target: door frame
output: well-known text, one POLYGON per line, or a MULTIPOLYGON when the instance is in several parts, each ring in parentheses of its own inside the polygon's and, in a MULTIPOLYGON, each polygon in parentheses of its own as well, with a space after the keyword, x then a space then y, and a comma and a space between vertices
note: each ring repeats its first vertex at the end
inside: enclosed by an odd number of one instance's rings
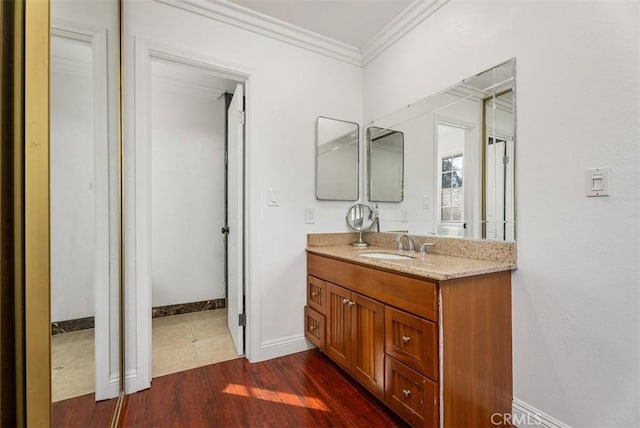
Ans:
MULTIPOLYGON (((222 77, 242 83, 245 89, 245 104, 249 111, 251 104, 250 84, 252 72, 249 68, 178 48, 165 45, 136 37, 133 42, 134 53, 133 70, 133 96, 125 100, 125 108, 129 107, 134 112, 132 124, 126 128, 124 143, 124 214, 125 284, 124 288, 125 336, 125 392, 129 394, 150 387, 152 375, 151 333, 151 130, 151 59, 155 58, 209 70, 222 77)), ((248 275, 252 260, 250 256, 251 228, 251 181, 249 164, 251 133, 251 116, 247 113, 245 124, 245 161, 243 167, 245 185, 244 204, 245 230, 244 247, 245 261, 243 270, 246 308, 250 307, 251 297, 248 275)), ((250 352, 251 330, 248 322, 245 328, 246 345, 245 356, 250 352)))

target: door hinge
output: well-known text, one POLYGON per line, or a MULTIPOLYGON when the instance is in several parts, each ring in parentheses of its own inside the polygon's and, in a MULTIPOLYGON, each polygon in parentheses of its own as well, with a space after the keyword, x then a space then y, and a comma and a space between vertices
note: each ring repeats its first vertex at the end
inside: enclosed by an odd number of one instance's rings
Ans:
POLYGON ((240 124, 244 125, 245 123, 245 112, 243 111, 239 111, 238 114, 238 119, 240 124))
POLYGON ((242 327, 245 327, 246 325, 246 314, 244 313, 240 314, 239 313, 238 325, 242 327))
POLYGON ((504 156, 503 159, 503 164, 505 165, 509 164, 509 156, 504 156))

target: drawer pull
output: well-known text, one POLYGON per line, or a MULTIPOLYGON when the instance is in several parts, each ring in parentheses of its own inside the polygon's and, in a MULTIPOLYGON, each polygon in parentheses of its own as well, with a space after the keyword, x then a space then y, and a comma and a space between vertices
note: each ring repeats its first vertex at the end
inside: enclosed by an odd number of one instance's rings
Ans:
POLYGON ((351 301, 349 301, 349 305, 351 306, 355 305, 355 302, 351 301))
POLYGON ((312 332, 316 330, 317 328, 317 326, 313 325, 309 327, 309 330, 312 332))
POLYGON ((403 335, 401 341, 402 339, 403 344, 408 344, 411 339, 410 337, 406 336, 403 335))
POLYGON ((409 398, 411 394, 411 391, 406 389, 403 389, 402 392, 402 396, 403 394, 404 398, 409 398))
POLYGON ((349 300, 345 298, 343 298, 342 303, 345 304, 349 303, 349 300))
POLYGON ((316 291, 312 292, 311 295, 312 297, 316 297, 321 294, 319 293, 321 292, 316 291))

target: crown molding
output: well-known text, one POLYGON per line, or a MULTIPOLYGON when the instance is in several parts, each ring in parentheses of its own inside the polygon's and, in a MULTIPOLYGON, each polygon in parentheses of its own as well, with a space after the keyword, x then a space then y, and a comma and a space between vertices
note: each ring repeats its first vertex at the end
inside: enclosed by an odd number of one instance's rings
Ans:
POLYGON ((365 66, 413 29, 436 12, 450 0, 416 0, 369 41, 363 45, 361 52, 362 60, 362 66, 365 66))
POLYGON ((350 45, 265 15, 225 0, 155 0, 155 1, 231 25, 326 56, 357 66, 362 66, 361 53, 359 49, 350 45))
POLYGON ((360 49, 350 45, 274 18, 225 0, 154 0, 154 1, 227 24, 286 43, 350 64, 362 67, 366 65, 446 4, 450 0, 417 0, 395 18, 360 49))

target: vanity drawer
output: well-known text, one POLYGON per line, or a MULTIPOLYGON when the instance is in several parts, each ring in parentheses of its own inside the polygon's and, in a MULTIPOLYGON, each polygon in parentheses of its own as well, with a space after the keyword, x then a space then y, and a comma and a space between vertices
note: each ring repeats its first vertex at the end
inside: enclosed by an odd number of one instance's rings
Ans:
POLYGON ((438 333, 437 324, 417 317, 407 313, 387 306, 385 310, 385 352, 401 362, 434 380, 438 380, 438 333))
POLYGON ((436 283, 425 279, 419 279, 365 266, 308 253, 307 258, 307 270, 313 276, 344 287, 361 294, 414 314, 438 322, 438 303, 436 283))
POLYGON ((438 384, 425 377, 389 356, 385 354, 385 402, 405 420, 415 427, 438 427, 438 384))
POLYGON ((325 351, 325 316, 324 316, 308 306, 305 306, 305 337, 322 351, 325 351))
POLYGON ((322 280, 313 276, 309 275, 307 277, 307 304, 321 314, 326 315, 326 294, 327 284, 322 280))

